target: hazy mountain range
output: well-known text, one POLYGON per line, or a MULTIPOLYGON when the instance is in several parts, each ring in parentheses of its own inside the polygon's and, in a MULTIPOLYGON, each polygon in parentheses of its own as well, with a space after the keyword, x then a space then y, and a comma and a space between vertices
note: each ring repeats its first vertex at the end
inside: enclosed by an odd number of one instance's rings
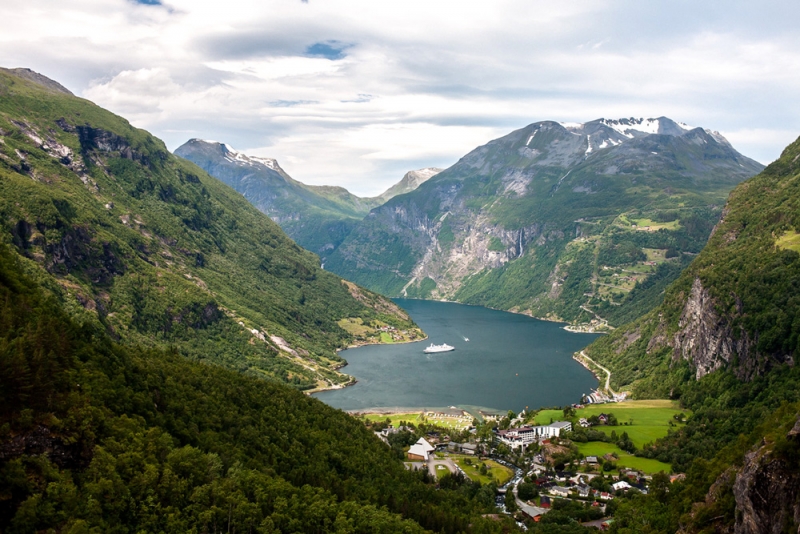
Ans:
POLYGON ((371 210, 397 195, 411 191, 436 174, 440 169, 427 168, 407 173, 402 180, 377 197, 361 198, 350 193, 343 187, 306 185, 291 178, 274 159, 249 156, 232 148, 224 143, 192 139, 174 151, 176 155, 191 161, 244 195, 252 204, 278 224, 298 244, 324 258, 341 243, 359 221, 371 210))

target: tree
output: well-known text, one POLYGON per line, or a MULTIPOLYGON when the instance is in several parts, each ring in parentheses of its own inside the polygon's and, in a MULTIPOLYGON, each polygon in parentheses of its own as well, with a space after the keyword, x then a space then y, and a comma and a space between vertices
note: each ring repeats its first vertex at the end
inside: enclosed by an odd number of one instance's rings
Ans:
POLYGON ((511 488, 509 488, 506 493, 505 498, 505 505, 508 512, 512 513, 517 512, 518 508, 513 492, 511 488))
POLYGON ((539 496, 539 491, 538 487, 535 483, 525 482, 517 485, 518 496, 521 500, 525 501, 529 501, 539 496))

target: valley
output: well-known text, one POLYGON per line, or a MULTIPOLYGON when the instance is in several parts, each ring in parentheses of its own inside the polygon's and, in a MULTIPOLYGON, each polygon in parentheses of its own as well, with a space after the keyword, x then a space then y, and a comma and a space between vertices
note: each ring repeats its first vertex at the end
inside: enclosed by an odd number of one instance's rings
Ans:
POLYGON ((1 69, 0 82, 0 532, 510 532, 524 527, 534 532, 572 534, 601 525, 618 533, 796 532, 800 491, 800 322, 800 139, 766 168, 737 152, 721 134, 667 119, 600 119, 584 123, 536 122, 474 149, 449 168, 414 171, 380 197, 360 198, 341 188, 305 185, 292 179, 273 159, 248 156, 223 143, 192 140, 179 151, 199 164, 172 155, 161 140, 30 70, 1 69), (453 351, 425 355, 421 341, 453 344, 453 351))

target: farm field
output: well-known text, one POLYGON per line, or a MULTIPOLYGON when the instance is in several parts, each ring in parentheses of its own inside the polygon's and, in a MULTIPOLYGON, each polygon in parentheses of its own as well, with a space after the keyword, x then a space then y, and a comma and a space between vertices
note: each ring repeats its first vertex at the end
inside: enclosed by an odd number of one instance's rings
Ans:
POLYGON ((616 461, 617 467, 627 467, 639 470, 647 474, 653 474, 662 471, 670 473, 672 468, 670 464, 664 463, 657 460, 637 457, 622 450, 614 444, 599 442, 590 442, 588 443, 577 443, 579 451, 585 456, 596 456, 601 457, 606 454, 615 453, 620 459, 616 461))

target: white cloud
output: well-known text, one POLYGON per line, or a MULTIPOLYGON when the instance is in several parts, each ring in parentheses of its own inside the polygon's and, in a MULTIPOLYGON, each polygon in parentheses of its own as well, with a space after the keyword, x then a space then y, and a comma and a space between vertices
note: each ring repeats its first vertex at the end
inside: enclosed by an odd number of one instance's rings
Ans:
POLYGON ((735 0, 712 6, 684 3, 664 5, 627 0, 581 0, 559 4, 537 0, 500 0, 493 3, 409 0, 401 3, 348 0, 312 2, 230 0, 223 5, 204 1, 172 0, 161 6, 142 6, 128 0, 42 0, 24 3, 15 0, 0 6, 5 31, 0 35, 0 65, 27 66, 66 84, 69 88, 162 137, 172 150, 192 136, 224 140, 243 150, 278 159, 296 179, 310 183, 337 183, 364 195, 382 191, 412 167, 451 164, 474 147, 528 123, 544 119, 584 121, 600 117, 664 116, 724 132, 740 151, 761 161, 773 160, 800 129, 800 37, 791 23, 795 5, 790 0, 758 4, 735 0), (342 58, 306 57, 305 51, 317 42, 342 50, 342 58))

